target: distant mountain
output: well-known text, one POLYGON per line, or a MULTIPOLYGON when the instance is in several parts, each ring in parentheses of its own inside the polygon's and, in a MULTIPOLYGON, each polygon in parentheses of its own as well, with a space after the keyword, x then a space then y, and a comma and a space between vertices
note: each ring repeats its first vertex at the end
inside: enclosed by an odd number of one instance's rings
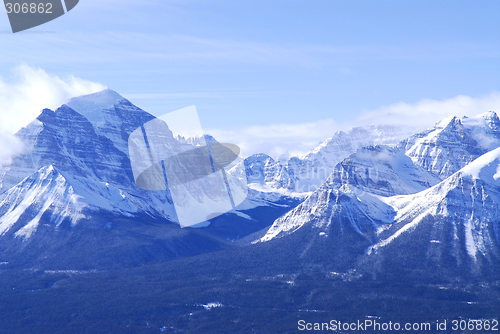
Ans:
POLYGON ((388 196, 410 194, 426 189, 440 182, 440 179, 417 164, 409 157, 405 153, 402 149, 379 145, 377 146, 370 146, 359 149, 353 154, 335 166, 332 173, 328 179, 329 187, 335 188, 339 188, 343 185, 351 185, 362 191, 377 195, 388 196))
POLYGON ((411 158, 414 164, 421 167, 442 180, 449 176, 476 158, 494 148, 500 146, 500 121, 495 112, 488 112, 471 118, 462 118, 452 117, 445 119, 429 130, 415 134, 413 128, 384 125, 356 127, 347 132, 339 131, 332 137, 302 157, 293 157, 284 161, 277 161, 265 155, 257 154, 248 158, 247 168, 249 175, 255 175, 250 181, 252 188, 271 191, 275 188, 297 193, 311 193, 320 187, 327 179, 335 166, 357 150, 361 148, 371 146, 384 145, 396 148, 397 155, 404 154, 411 158), (259 165, 264 166, 262 170, 252 168, 259 165), (265 175, 264 179, 258 175, 265 175))
MULTIPOLYGON (((498 315, 500 252, 500 145, 497 114, 491 112, 472 118, 448 118, 430 129, 395 143, 405 129, 358 128, 335 136, 304 157, 277 160, 260 153, 233 164, 227 174, 236 178, 247 176, 251 186, 247 199, 234 210, 210 220, 210 226, 180 229, 176 222, 171 199, 166 191, 143 191, 135 186, 126 143, 131 131, 154 118, 114 92, 108 90, 75 99, 54 111, 45 109, 34 122, 16 134, 30 149, 0 169, 0 325, 2 333, 38 332, 67 333, 69 328, 85 328, 95 332, 115 333, 130 332, 260 332, 264 333, 295 332, 300 319, 321 323, 327 319, 368 320, 386 324, 392 321, 420 323, 448 319, 494 319, 498 315), (329 173, 322 184, 322 171, 329 173)), ((165 144, 173 151, 200 145, 203 137, 175 138, 165 129, 165 144)), ((207 135, 205 141, 216 141, 207 135)))
POLYGON ((499 137, 496 128, 498 117, 491 112, 471 119, 451 118, 439 123, 435 128, 414 136, 393 148, 383 146, 367 147, 359 150, 337 165, 327 181, 301 204, 277 220, 260 241, 265 242, 277 239, 286 239, 296 233, 309 236, 301 242, 308 245, 311 252, 322 243, 330 241, 335 249, 350 248, 355 239, 360 241, 358 250, 350 260, 359 259, 363 251, 371 254, 363 260, 373 269, 409 265, 425 272, 425 265, 433 269, 426 272, 431 275, 438 268, 447 268, 450 275, 464 271, 484 275, 495 272, 500 256, 500 231, 498 206, 500 187, 499 178, 500 148, 477 156, 495 146, 499 137), (463 165, 455 173, 440 181, 443 176, 463 165))
POLYGON ((433 128, 412 136, 398 145, 415 163, 426 169, 443 180, 485 153, 500 146, 500 120, 495 112, 490 111, 474 117, 468 118, 466 117, 462 118, 452 117, 445 119, 440 122, 433 128))
POLYGON ((392 267, 406 263, 412 263, 414 271, 425 271, 439 270, 440 275, 451 276, 458 273, 475 275, 483 277, 498 277, 500 261, 500 147, 481 156, 434 187, 413 195, 389 197, 384 201, 398 212, 392 223, 379 233, 380 241, 370 248, 369 253, 377 256, 377 266, 392 267))
POLYGON ((412 127, 399 127, 388 125, 374 125, 353 128, 347 132, 339 131, 320 145, 301 157, 294 157, 281 161, 276 161, 265 154, 257 154, 247 158, 245 164, 249 178, 250 186, 255 189, 273 191, 280 189, 289 193, 299 194, 303 193, 308 194, 319 188, 327 179, 335 165, 362 147, 374 145, 386 145, 393 146, 414 133, 412 127))
MULTIPOLYGON (((208 227, 178 231, 174 207, 168 191, 145 191, 135 185, 128 150, 128 138, 132 132, 155 117, 135 106, 115 92, 107 90, 76 98, 54 111, 46 109, 31 123, 16 134, 29 150, 0 168, 0 262, 56 264, 60 261, 80 261, 81 267, 91 268, 93 263, 105 266, 114 263, 131 265, 247 245, 251 239, 266 242, 280 240, 281 249, 300 250, 300 257, 315 262, 320 254, 330 254, 346 265, 355 260, 377 273, 377 268, 398 266, 399 261, 419 261, 432 265, 484 273, 499 258, 497 217, 498 191, 496 165, 500 134, 500 121, 493 111, 471 118, 447 118, 432 128, 396 143, 408 130, 385 126, 361 127, 338 133, 304 157, 276 160, 264 154, 253 155, 232 165, 227 174, 236 178, 246 177, 251 189, 246 200, 233 211, 211 220, 208 227), (407 256, 403 256, 413 245, 420 245, 407 256), (83 261, 80 254, 91 254, 83 261)), ((202 138, 176 138, 166 129, 164 146, 176 153, 201 144, 202 138)), ((204 141, 216 142, 215 138, 204 134, 204 141)))

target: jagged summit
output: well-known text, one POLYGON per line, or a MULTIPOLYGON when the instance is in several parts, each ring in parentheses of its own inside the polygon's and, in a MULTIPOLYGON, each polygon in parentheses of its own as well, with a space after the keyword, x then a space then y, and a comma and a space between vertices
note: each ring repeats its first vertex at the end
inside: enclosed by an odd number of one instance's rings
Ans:
MULTIPOLYGON (((252 194, 266 194, 258 205, 256 200, 246 207, 253 210, 263 203, 280 206, 296 192, 309 197, 301 204, 276 220, 260 241, 285 240, 298 232, 302 234, 292 242, 305 243, 312 253, 317 242, 326 245, 325 240, 334 240, 331 247, 341 247, 345 241, 352 250, 354 240, 361 240, 359 251, 371 249, 370 256, 397 252, 411 244, 416 234, 420 247, 435 257, 444 256, 458 263, 494 262, 500 239, 498 224, 500 201, 500 149, 493 150, 500 146, 500 121, 496 113, 489 112, 470 118, 449 117, 428 130, 413 135, 397 144, 407 129, 384 126, 357 127, 348 132, 339 132, 305 156, 276 160, 264 154, 253 155, 232 168, 228 174, 244 173, 253 188, 252 194), (274 201, 269 194, 275 192, 281 196, 274 201), (280 190, 289 191, 282 197, 280 190)), ((166 223, 175 222, 176 217, 171 198, 165 191, 144 191, 135 185, 129 157, 128 138, 133 131, 155 118, 112 90, 104 91, 76 98, 54 111, 46 109, 32 122, 15 135, 30 148, 26 153, 13 159, 11 164, 0 169, 0 236, 7 246, 10 241, 20 242, 36 240, 41 231, 47 236, 65 226, 76 226, 82 231, 91 219, 107 226, 108 220, 143 219, 166 223)), ((199 145, 202 138, 175 138, 167 130, 164 143, 174 148, 199 145)), ((205 134, 204 141, 216 141, 213 137, 205 134)), ((240 212, 247 222, 253 219, 240 212)))
POLYGON ((500 155, 500 146, 488 152, 498 139, 496 129, 498 118, 495 113, 487 113, 471 118, 451 117, 437 124, 434 128, 413 136, 395 148, 380 146, 362 148, 337 165, 329 179, 307 199, 293 210, 276 220, 265 236, 259 240, 264 242, 291 237, 300 231, 301 235, 308 235, 308 250, 325 243, 319 239, 334 238, 336 244, 331 246, 340 249, 348 247, 355 235, 362 239, 369 255, 365 260, 379 270, 403 266, 418 268, 427 265, 431 268, 430 275, 439 267, 447 268, 451 275, 464 271, 480 275, 494 272, 500 260, 500 155), (440 181, 439 177, 444 177, 443 171, 452 174, 440 181), (480 135, 484 142, 475 140, 480 135))
POLYGON ((67 179, 52 165, 42 167, 42 168, 5 193, 0 196, 0 235, 8 233, 13 234, 17 238, 29 238, 37 229, 43 215, 49 214, 55 217, 53 221, 55 226, 59 226, 63 221, 68 220, 73 224, 83 217, 81 213, 82 203, 78 203, 78 195, 75 194, 73 187, 69 184, 67 179), (27 223, 23 224, 20 222, 21 218, 27 223))
MULTIPOLYGON (((301 226, 311 221, 319 221, 328 225, 332 218, 332 209, 339 197, 344 195, 345 185, 357 190, 353 193, 368 194, 385 197, 420 193, 446 179, 489 151, 500 146, 500 133, 497 126, 500 122, 495 112, 488 112, 477 116, 468 118, 449 117, 437 123, 435 127, 412 136, 408 139, 404 140, 395 147, 379 146, 368 146, 359 149, 341 162, 336 165, 327 181, 304 202, 295 209, 276 221, 272 228, 272 235, 283 235, 280 231, 280 225, 284 226, 282 230, 287 231, 291 230, 287 226, 301 226)), ((269 240, 273 238, 269 235, 262 240, 269 240)))
MULTIPOLYGON (((128 146, 127 142, 130 135, 137 127, 142 125, 155 118, 154 116, 139 108, 117 93, 111 90, 107 89, 100 92, 71 99, 66 105, 82 115, 90 121, 95 128, 98 134, 111 140, 116 148, 128 155, 128 146)), ((170 137, 173 137, 170 132, 170 137)))
POLYGON ((209 134, 200 134, 200 135, 193 137, 188 137, 186 138, 177 134, 176 138, 180 143, 187 144, 195 146, 205 145, 208 143, 218 143, 218 142, 214 137, 209 134))
POLYGON ((129 101, 116 92, 110 89, 106 89, 95 93, 72 98, 66 105, 75 110, 87 118, 90 122, 95 123, 103 122, 105 120, 102 111, 104 110, 113 109, 114 107, 122 102, 129 101))
POLYGON ((460 272, 467 274, 488 275, 497 272, 500 258, 500 172, 500 147, 483 155, 440 183, 422 192, 412 195, 388 198, 383 201, 398 211, 395 220, 378 234, 381 240, 370 248, 369 255, 378 256, 381 260, 393 266, 400 262, 412 263, 416 268, 424 267, 442 270, 445 275, 460 272), (389 259, 396 249, 413 249, 397 259, 389 259))
MULTIPOLYGON (((147 192, 140 189, 135 185, 128 152, 128 138, 131 132, 155 117, 133 105, 112 90, 105 90, 101 92, 72 99, 70 103, 63 105, 55 110, 44 109, 37 119, 15 135, 29 148, 25 154, 15 157, 10 165, 3 166, 0 172, 0 182, 3 192, 15 189, 21 198, 25 190, 18 187, 25 179, 41 173, 47 166, 53 166, 69 180, 78 196, 73 200, 65 204, 75 212, 84 210, 100 210, 114 214, 126 215, 138 215, 145 214, 158 219, 173 220, 175 216, 167 194, 163 192, 147 192), (86 116, 89 110, 94 122, 89 121, 86 116), (102 116, 96 123, 98 113, 102 116)), ((33 188, 33 193, 27 194, 27 198, 39 198, 38 201, 49 201, 45 195, 36 195, 33 188)), ((168 145, 181 145, 171 136, 168 145)), ((53 214, 49 220, 58 221, 58 214, 53 214)), ((52 203, 48 205, 48 210, 57 205, 52 203)), ((25 215, 17 218, 25 222, 25 215)))
POLYGON ((488 112, 477 116, 468 118, 449 117, 436 124, 435 127, 420 133, 414 135, 398 144, 398 148, 403 149, 406 153, 415 163, 443 180, 450 176, 475 159, 489 151, 500 146, 500 121, 495 112, 488 112))
MULTIPOLYGON (((262 228, 297 202, 281 196, 261 198, 254 192, 251 200, 241 209, 261 217, 260 206, 268 209, 265 217, 256 222, 250 214, 232 210, 226 217, 217 217, 215 230, 206 233, 178 228, 178 213, 169 190, 144 190, 137 187, 133 175, 128 145, 130 134, 156 118, 113 91, 105 90, 97 93, 75 98, 55 110, 44 109, 39 116, 15 135, 28 147, 24 153, 13 158, 11 163, 0 167, 0 261, 29 266, 40 263, 67 264, 79 267, 100 263, 105 266, 121 266, 125 263, 136 264, 208 252, 231 247, 226 238, 241 238, 262 228), (275 206, 273 200, 280 203, 275 206)), ((222 202, 219 197, 208 197, 213 189, 209 184, 184 194, 181 205, 192 203, 213 207, 222 202)), ((200 142, 200 138, 177 140, 165 125, 162 129, 161 148, 175 152, 184 152, 200 142)), ((213 137, 206 135, 205 141, 216 141, 213 137)))
POLYGON ((339 131, 302 157, 294 157, 276 160, 264 155, 254 155, 248 158, 247 174, 255 175, 256 171, 248 170, 248 166, 261 166, 264 168, 258 172, 266 177, 262 178, 266 189, 306 195, 316 190, 326 181, 335 165, 362 147, 373 145, 386 145, 393 146, 414 133, 413 127, 399 127, 388 125, 372 125, 356 127, 348 131, 339 131))

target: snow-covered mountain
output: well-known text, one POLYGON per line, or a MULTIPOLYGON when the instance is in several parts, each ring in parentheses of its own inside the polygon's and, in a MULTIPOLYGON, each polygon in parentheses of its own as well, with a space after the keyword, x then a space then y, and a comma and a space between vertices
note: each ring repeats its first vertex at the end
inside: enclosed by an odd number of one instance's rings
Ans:
MULTIPOLYGON (((251 188, 248 199, 232 213, 214 221, 214 228, 202 232, 182 232, 184 241, 168 248, 168 254, 191 254, 186 243, 197 240, 195 253, 226 248, 228 240, 248 235, 265 227, 282 214, 265 233, 258 234, 261 242, 281 239, 305 230, 312 239, 294 238, 298 242, 308 242, 306 249, 314 249, 314 243, 335 239, 335 247, 342 247, 344 237, 352 250, 354 240, 361 240, 360 248, 369 253, 367 263, 375 266, 389 258, 386 254, 418 245, 431 260, 443 258, 459 267, 463 264, 484 268, 498 257, 500 228, 497 223, 499 194, 499 173, 500 120, 493 111, 471 118, 448 118, 430 129, 397 143, 409 130, 387 126, 355 128, 348 132, 339 132, 303 157, 276 160, 264 154, 254 155, 234 164, 227 174, 234 177, 246 176, 251 188)), ((88 240, 88 230, 118 226, 113 221, 127 221, 125 230, 111 228, 109 233, 128 233, 137 228, 137 222, 151 222, 175 227, 176 215, 169 193, 165 191, 147 191, 136 187, 129 156, 128 139, 133 131, 155 118, 112 91, 106 90, 98 93, 76 98, 54 111, 46 109, 31 123, 15 135, 28 147, 25 153, 12 159, 11 164, 0 167, 0 236, 2 243, 0 254, 17 254, 15 245, 23 245, 55 242, 61 250, 70 247, 57 233, 68 233, 66 239, 88 240)), ((206 135, 202 138, 175 138, 169 130, 164 132, 166 146, 176 153, 198 145, 202 141, 217 142, 213 137, 206 135)), ((146 236, 141 241, 149 251, 153 233, 141 225, 146 236)), ((25 248, 32 258, 39 258, 34 248, 25 248)), ((119 234, 102 236, 116 241, 119 234)), ((171 234, 182 233, 171 230, 165 237, 171 240, 171 234)))
POLYGON ((392 222, 379 231, 378 236, 380 240, 369 248, 368 254, 376 257, 377 266, 392 267, 399 265, 403 262, 415 264, 415 269, 438 270, 446 276, 447 272, 450 276, 458 271, 485 276, 497 273, 500 262, 500 147, 483 155, 437 185, 426 190, 413 195, 388 197, 384 199, 385 203, 393 208, 397 213, 392 222), (406 249, 406 253, 393 256, 396 249, 406 249))
POLYGON ((353 154, 340 163, 336 165, 327 182, 331 188, 339 188, 343 185, 352 185, 358 189, 375 195, 388 196, 408 194, 414 193, 428 188, 440 182, 440 179, 418 165, 400 149, 377 145, 379 146, 370 146, 359 149, 353 154))
POLYGON ((251 188, 272 192, 280 190, 284 192, 299 194, 308 194, 319 188, 327 179, 335 165, 362 147, 373 145, 383 145, 394 146, 414 133, 414 129, 410 127, 399 127, 388 125, 373 125, 356 127, 346 132, 338 131, 330 138, 303 156, 280 160, 275 160, 265 154, 256 154, 246 159, 245 164, 251 188))
POLYGON ((495 112, 490 111, 474 117, 469 118, 465 117, 461 118, 454 117, 450 117, 441 121, 433 128, 413 136, 399 144, 398 147, 404 149, 406 155, 410 157, 415 163, 426 169, 443 180, 483 154, 499 146, 500 146, 500 120, 495 112))
MULTIPOLYGON (((136 186, 130 161, 128 140, 131 133, 156 118, 150 114, 135 106, 112 90, 105 90, 94 94, 74 98, 55 111, 44 109, 37 119, 15 134, 29 149, 23 154, 14 158, 11 164, 0 167, 0 183, 3 196, 3 209, 6 213, 0 216, 0 222, 9 221, 4 226, 15 226, 15 219, 24 221, 39 220, 41 214, 34 209, 24 213, 25 207, 22 203, 35 202, 37 206, 51 213, 46 215, 56 227, 62 219, 69 218, 75 225, 81 217, 99 211, 105 212, 119 216, 136 217, 144 215, 172 222, 178 220, 168 191, 143 190, 136 186), (54 197, 52 192, 68 192, 64 189, 57 190, 47 187, 30 187, 33 178, 45 184, 56 186, 52 179, 54 175, 46 173, 49 166, 59 178, 64 178, 64 187, 71 190, 73 196, 71 201, 59 196, 54 197), (59 216, 57 207, 68 207, 63 216, 59 216)), ((192 149, 199 144, 201 138, 174 138, 172 132, 166 126, 162 134, 162 149, 177 153, 192 149)), ((253 196, 250 202, 245 204, 246 209, 269 204, 269 199, 261 201, 259 196, 253 196)), ((203 191, 210 193, 211 189, 205 189, 201 192, 196 192, 195 202, 204 197, 203 191)), ((203 139, 210 142, 216 142, 212 136, 205 135, 203 139)), ((32 234, 23 234, 26 238, 32 234)))
MULTIPOLYGON (((89 114, 94 124, 77 111, 65 105, 54 111, 44 109, 38 118, 16 134, 30 149, 27 153, 14 158, 9 166, 2 166, 1 181, 4 199, 3 204, 10 207, 6 212, 10 213, 24 210, 23 201, 33 202, 51 212, 55 222, 59 222, 63 217, 59 217, 54 208, 65 205, 74 223, 87 211, 92 212, 102 210, 119 215, 132 216, 139 213, 174 221, 175 217, 167 192, 150 192, 144 191, 135 186, 128 156, 127 139, 128 135, 145 121, 155 117, 133 106, 114 92, 108 90, 99 93, 74 99, 69 103, 78 107, 82 113, 89 114), (66 190, 49 187, 35 187, 29 186, 32 179, 40 180, 42 184, 51 184, 55 187, 61 186, 60 182, 53 179, 63 179, 66 190), (72 200, 66 203, 64 198, 60 198, 63 202, 58 202, 59 197, 52 197, 53 192, 67 192, 69 188, 73 194, 72 200), (103 118, 97 117, 100 109, 103 118), (83 109, 88 103, 92 108, 83 109), (14 196, 18 201, 10 201, 14 196)), ((22 216, 24 221, 34 219, 26 211, 22 216)), ((6 213, 0 220, 6 219, 12 222, 14 216, 6 213)), ((175 139, 171 138, 171 145, 179 145, 175 139)), ((38 216, 38 212, 32 214, 38 216)))
MULTIPOLYGON (((425 258, 438 267, 441 259, 454 268, 465 268, 488 267, 487 263, 496 263, 500 257, 500 217, 498 209, 500 198, 500 147, 488 152, 498 140, 496 128, 498 117, 491 112, 471 119, 451 118, 439 123, 435 128, 414 136, 394 148, 383 146, 367 147, 359 150, 337 165, 327 181, 300 205, 275 221, 261 241, 267 241, 288 236, 302 230, 312 231, 313 235, 320 235, 326 238, 346 234, 357 234, 367 240, 366 249, 374 258, 397 258, 403 261, 418 261, 417 253, 423 263, 425 258), (461 165, 465 165, 443 180, 438 179, 461 165)), ((340 242, 338 247, 346 246, 340 242)))
POLYGON ((111 90, 107 89, 100 92, 71 99, 66 105, 67 106, 86 118, 93 126, 97 134, 109 139, 116 148, 127 155, 129 150, 127 143, 128 136, 139 126, 155 118, 154 116, 137 107, 117 93, 111 90))
MULTIPOLYGON (((410 127, 400 127, 385 125, 356 127, 347 132, 339 131, 331 138, 301 157, 294 157, 281 161, 277 161, 265 155, 259 154, 249 157, 246 166, 249 175, 255 175, 253 179, 249 178, 250 186, 256 189, 271 191, 284 190, 291 192, 308 194, 316 190, 325 182, 336 165, 361 148, 371 146, 384 145, 397 148, 394 154, 400 157, 402 153, 412 159, 414 165, 419 166, 442 180, 449 176, 479 156, 500 145, 500 121, 495 112, 489 112, 470 118, 464 118, 451 117, 443 120, 434 127, 426 131, 414 135, 414 129, 410 127), (265 166, 263 170, 252 170, 253 166, 265 166), (258 175, 265 175, 264 179, 258 175)), ((428 180, 423 182, 426 187, 435 184, 435 180, 428 180)))
MULTIPOLYGON (((107 247, 114 247, 113 252, 124 261, 135 262, 138 256, 132 252, 128 244, 120 241, 120 235, 139 233, 133 244, 142 249, 139 253, 158 253, 157 259, 189 255, 227 248, 227 241, 239 238, 264 228, 288 208, 295 206, 299 203, 284 196, 274 194, 263 196, 254 190, 242 205, 218 219, 214 227, 196 232, 191 230, 179 232, 177 214, 169 191, 161 190, 144 190, 136 186, 129 154, 129 137, 136 129, 147 126, 155 117, 139 108, 109 89, 93 94, 74 98, 54 111, 45 108, 37 118, 16 134, 28 150, 13 158, 11 163, 0 167, 0 261, 40 260, 40 246, 49 249, 58 248, 66 258, 73 257, 97 242, 94 234, 100 235, 107 247), (152 231, 157 224, 161 224, 165 229, 158 233, 171 241, 159 240, 152 231), (69 242, 71 238, 78 240, 80 249, 69 242), (266 218, 261 216, 261 207, 266 213, 266 218), (257 221, 253 215, 261 218, 257 221), (192 241, 197 244, 189 246, 192 241)), ((200 143, 200 138, 174 138, 172 133, 165 124, 162 133, 162 149, 177 153, 192 149, 200 143)), ((201 201, 211 189, 204 187, 185 200, 201 201)), ((229 185, 234 181, 231 177, 246 172, 236 166, 228 176, 229 185)), ((95 258, 112 263, 115 259, 94 252, 95 258)), ((213 137, 205 135, 203 140, 216 143, 213 137)))

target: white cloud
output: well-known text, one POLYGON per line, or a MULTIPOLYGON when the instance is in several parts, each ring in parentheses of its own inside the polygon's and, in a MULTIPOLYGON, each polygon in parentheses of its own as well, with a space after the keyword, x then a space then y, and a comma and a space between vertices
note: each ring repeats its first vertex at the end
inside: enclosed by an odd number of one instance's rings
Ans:
POLYGON ((293 124, 283 124, 263 126, 253 126, 231 130, 205 129, 205 131, 215 137, 218 141, 237 144, 241 150, 241 154, 245 157, 257 153, 264 153, 273 157, 277 157, 283 154, 297 155, 299 156, 307 152, 332 135, 341 128, 341 124, 336 123, 332 118, 311 123, 293 124))
POLYGON ((72 76, 63 79, 55 75, 49 74, 40 68, 36 68, 25 65, 20 65, 14 69, 14 79, 10 81, 6 81, 0 77, 0 132, 5 132, 14 133, 37 117, 43 108, 55 109, 65 103, 72 97, 96 92, 107 88, 103 85, 85 80, 72 76))
MULTIPOLYGON (((218 140, 239 145, 244 157, 256 153, 264 153, 277 157, 283 154, 303 155, 340 130, 348 130, 354 126, 374 124, 410 125, 415 128, 424 129, 432 126, 441 119, 454 115, 461 117, 465 115, 472 116, 491 110, 500 111, 500 93, 494 92, 488 95, 478 97, 460 96, 442 100, 424 99, 413 104, 401 102, 371 110, 363 111, 353 122, 339 123, 332 119, 328 119, 307 123, 252 126, 232 130, 204 129, 218 140)), ((24 147, 11 135, 35 118, 43 108, 55 109, 72 97, 91 93, 104 89, 104 85, 73 77, 62 78, 46 73, 43 69, 20 65, 14 71, 14 79, 8 82, 0 77, 0 163, 8 161, 12 155, 20 152, 24 147)), ((154 98, 158 96, 146 95, 135 98, 154 98)), ((175 95, 165 94, 169 99, 175 95)))
POLYGON ((13 79, 8 81, 0 77, 0 165, 8 162, 11 156, 17 154, 21 153, 23 146, 12 134, 36 118, 43 108, 55 109, 65 103, 72 97, 96 92, 106 88, 103 84, 95 83, 72 76, 65 78, 61 78, 55 75, 49 74, 41 69, 22 64, 13 70, 13 79))
POLYGON ((381 107, 375 110, 365 111, 357 118, 357 124, 390 124, 399 125, 410 124, 423 129, 433 126, 437 122, 449 116, 455 116, 459 117, 468 116, 474 116, 489 111, 500 111, 500 93, 494 92, 488 95, 477 97, 473 97, 462 95, 447 99, 439 100, 423 99, 416 103, 412 104, 401 102, 386 106, 381 107))
POLYGON ((20 140, 9 133, 4 132, 0 132, 0 165, 9 164, 13 156, 20 154, 25 151, 25 146, 20 140))
POLYGON ((355 126, 377 124, 409 126, 415 129, 422 130, 431 127, 441 120, 449 116, 474 116, 491 110, 500 112, 500 93, 495 92, 488 95, 479 97, 459 96, 442 100, 425 99, 413 104, 401 102, 371 110, 364 111, 353 122, 339 123, 331 119, 321 120, 316 122, 299 124, 286 124, 263 126, 252 126, 229 131, 213 129, 205 129, 219 141, 233 143, 240 146, 243 156, 248 156, 255 153, 265 153, 273 157, 277 157, 282 154, 287 154, 300 156, 306 153, 328 138, 332 137, 338 130, 347 130, 355 126))

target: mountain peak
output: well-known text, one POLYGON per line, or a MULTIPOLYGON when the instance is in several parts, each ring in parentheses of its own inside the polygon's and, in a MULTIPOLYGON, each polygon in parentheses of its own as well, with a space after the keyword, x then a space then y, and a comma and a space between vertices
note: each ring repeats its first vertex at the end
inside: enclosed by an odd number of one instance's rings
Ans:
POLYGON ((488 128, 495 131, 500 130, 500 120, 497 114, 493 111, 489 111, 470 118, 464 117, 461 122, 467 127, 478 126, 488 129, 488 128))
POLYGON ((450 116, 443 119, 436 124, 434 128, 437 129, 446 129, 453 130, 457 124, 462 124, 462 120, 456 116, 450 116))
POLYGON ((498 119, 498 116, 496 112, 491 110, 476 116, 479 117, 483 117, 485 119, 498 119))
POLYGON ((498 184, 500 176, 500 148, 497 148, 481 156, 463 168, 460 172, 463 176, 471 176, 475 179, 480 179, 487 182, 491 183, 498 184))
POLYGON ((115 109, 113 108, 122 101, 128 101, 114 90, 106 89, 95 93, 72 98, 66 105, 83 115, 92 123, 104 122, 104 117, 101 110, 115 109))
POLYGON ((96 93, 73 98, 66 105, 82 115, 91 122, 97 133, 111 140, 117 149, 128 155, 128 136, 136 129, 147 122, 155 118, 155 117, 134 105, 129 101, 117 93, 109 89, 107 89, 96 93))
POLYGON ((104 90, 94 93, 72 98, 70 101, 79 101, 77 100, 93 101, 97 103, 104 104, 108 104, 112 105, 118 101, 125 99, 124 97, 123 97, 118 93, 110 89, 104 89, 104 90))
POLYGON ((186 138, 182 136, 178 135, 175 137, 180 143, 194 145, 192 146, 197 146, 204 145, 208 143, 218 143, 218 142, 214 137, 209 134, 203 134, 192 137, 188 137, 186 138))

